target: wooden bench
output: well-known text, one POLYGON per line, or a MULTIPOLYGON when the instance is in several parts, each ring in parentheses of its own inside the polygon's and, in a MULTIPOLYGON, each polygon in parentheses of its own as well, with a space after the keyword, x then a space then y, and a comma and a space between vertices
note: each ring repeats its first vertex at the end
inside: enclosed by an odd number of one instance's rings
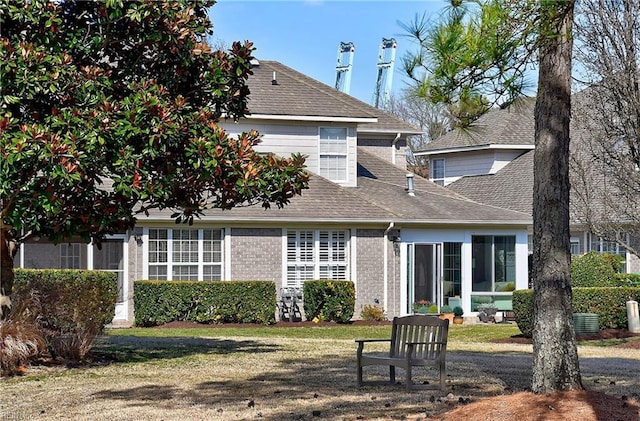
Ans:
POLYGON ((439 369, 440 379, 440 390, 445 388, 446 369, 445 365, 446 349, 448 335, 449 321, 440 319, 436 316, 416 315, 397 317, 393 319, 391 339, 357 339, 358 346, 357 355, 357 383, 359 387, 364 386, 362 370, 364 366, 379 365, 388 365, 390 369, 390 383, 395 385, 395 367, 404 368, 406 375, 406 390, 433 388, 427 385, 414 385, 411 379, 413 367, 433 365, 439 369), (384 355, 377 354, 363 354, 365 344, 374 342, 390 342, 390 348, 389 353, 384 355))

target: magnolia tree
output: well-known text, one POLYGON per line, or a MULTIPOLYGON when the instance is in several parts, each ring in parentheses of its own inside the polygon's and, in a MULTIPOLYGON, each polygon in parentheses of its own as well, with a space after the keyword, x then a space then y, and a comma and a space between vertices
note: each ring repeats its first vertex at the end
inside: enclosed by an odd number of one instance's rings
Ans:
POLYGON ((106 234, 124 231, 134 225, 137 215, 153 208, 173 210, 177 221, 190 223, 210 207, 227 209, 241 205, 283 206, 308 186, 308 177, 301 155, 284 158, 258 155, 253 148, 260 140, 255 130, 232 139, 217 123, 222 119, 237 119, 245 115, 249 92, 245 82, 251 74, 252 43, 234 43, 228 51, 211 51, 205 40, 213 31, 207 12, 215 1, 129 2, 115 0, 106 2, 23 0, 0 0, 0 237, 0 289, 3 308, 8 305, 13 282, 13 259, 21 242, 35 235, 60 243, 73 237, 98 242, 106 234))

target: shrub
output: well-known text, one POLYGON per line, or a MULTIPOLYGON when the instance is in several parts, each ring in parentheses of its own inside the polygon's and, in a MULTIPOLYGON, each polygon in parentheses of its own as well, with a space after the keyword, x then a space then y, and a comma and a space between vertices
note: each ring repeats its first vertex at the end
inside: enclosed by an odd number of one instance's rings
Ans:
POLYGON ((361 311, 360 316, 362 320, 373 321, 383 321, 387 320, 384 309, 376 305, 364 305, 361 311))
POLYGON ((93 346, 97 335, 113 320, 117 295, 117 274, 109 272, 78 270, 28 270, 16 269, 15 295, 21 297, 37 292, 41 302, 39 309, 38 324, 43 331, 47 345, 53 357, 59 356, 74 361, 81 361, 93 346))
POLYGON ((459 317, 461 317, 464 313, 463 308, 460 306, 455 306, 453 310, 454 316, 459 317))
POLYGON ((432 314, 437 314, 438 312, 438 308, 437 304, 431 304, 428 308, 427 313, 432 314))
POLYGON ((176 321, 190 321, 209 324, 222 323, 252 323, 269 324, 275 322, 276 300, 275 282, 270 281, 135 281, 134 286, 135 325, 140 326, 154 326, 176 321))
MULTIPOLYGON (((582 288, 573 288, 573 313, 597 313, 600 330, 610 328, 617 329, 626 328, 628 323, 626 311, 626 302, 630 300, 640 300, 640 287, 616 287, 582 288)), ((516 322, 523 335, 530 337, 533 329, 533 290, 518 290, 513 292, 513 308, 516 315, 516 322)))
POLYGON ((349 281, 321 280, 311 280, 305 282, 303 287, 304 305, 304 309, 307 320, 312 320, 316 318, 320 320, 331 321, 335 321, 339 323, 346 323, 350 321, 354 314, 355 302, 355 288, 353 282, 349 281))
POLYGON ((572 257, 571 266, 571 282, 573 287, 608 287, 619 286, 618 277, 616 276, 619 263, 616 256, 593 252, 589 252, 581 256, 576 256, 572 257))
POLYGON ((23 367, 28 363, 30 359, 42 353, 46 348, 45 342, 36 320, 40 303, 37 294, 31 293, 20 297, 16 296, 12 301, 12 307, 6 319, 0 321, 0 374, 5 375, 20 374, 23 367))
POLYGON ((445 314, 449 313, 453 313, 453 309, 448 305, 443 305, 440 310, 440 312, 445 314))
POLYGON ((617 273, 616 277, 620 286, 633 286, 640 287, 640 274, 624 273, 617 273))

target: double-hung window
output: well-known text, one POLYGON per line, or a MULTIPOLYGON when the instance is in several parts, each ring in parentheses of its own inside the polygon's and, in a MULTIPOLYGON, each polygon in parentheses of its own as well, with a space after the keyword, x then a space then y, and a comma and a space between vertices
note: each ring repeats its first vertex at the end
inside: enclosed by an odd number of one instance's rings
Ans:
POLYGON ((287 263, 286 286, 300 288, 305 280, 314 279, 346 280, 348 273, 348 232, 344 230, 288 230, 287 235, 287 263))
POLYGON ((445 176, 445 158, 439 158, 431 160, 431 178, 433 182, 441 186, 444 186, 445 176))
POLYGON ((148 279, 169 280, 222 280, 222 249, 223 234, 221 229, 149 229, 148 236, 148 279))
POLYGON ((321 127, 319 131, 319 171, 320 175, 332 181, 338 182, 343 181, 347 181, 347 128, 321 127))

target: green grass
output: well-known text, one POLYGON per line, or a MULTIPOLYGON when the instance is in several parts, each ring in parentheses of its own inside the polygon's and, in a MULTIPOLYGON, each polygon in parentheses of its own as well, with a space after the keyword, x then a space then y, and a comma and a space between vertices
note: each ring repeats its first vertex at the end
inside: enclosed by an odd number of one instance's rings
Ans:
MULTIPOLYGON (((251 327, 243 328, 231 327, 209 328, 189 328, 185 329, 171 328, 147 328, 113 329, 108 331, 109 335, 117 336, 160 337, 252 337, 275 338, 350 340, 361 338, 390 338, 390 325, 378 326, 336 325, 334 326, 300 327, 251 327)), ((515 324, 489 324, 485 325, 477 324, 469 325, 451 325, 449 332, 449 341, 465 343, 472 342, 487 343, 520 334, 519 330, 515 324)))

